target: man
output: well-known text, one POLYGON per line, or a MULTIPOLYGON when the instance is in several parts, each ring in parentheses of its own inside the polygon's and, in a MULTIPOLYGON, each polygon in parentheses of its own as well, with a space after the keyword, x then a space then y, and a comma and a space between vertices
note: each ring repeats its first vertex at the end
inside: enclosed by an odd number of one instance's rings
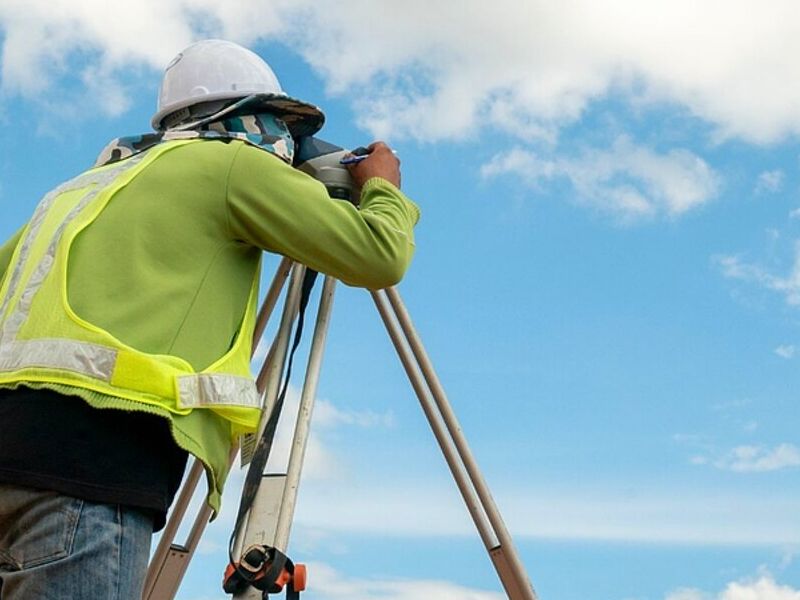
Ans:
POLYGON ((399 163, 384 143, 374 143, 368 158, 348 168, 361 191, 360 208, 328 198, 325 187, 292 167, 295 138, 317 132, 324 121, 318 108, 285 95, 269 66, 251 51, 226 41, 208 40, 189 46, 166 68, 153 125, 158 133, 113 141, 101 155, 96 166, 46 195, 29 222, 0 249, 0 599, 139 599, 152 532, 161 527, 191 453, 206 465, 209 504, 218 511, 230 447, 239 434, 254 430, 260 413, 249 364, 262 250, 283 254, 353 285, 378 289, 398 282, 411 260, 418 208, 401 193, 399 163))

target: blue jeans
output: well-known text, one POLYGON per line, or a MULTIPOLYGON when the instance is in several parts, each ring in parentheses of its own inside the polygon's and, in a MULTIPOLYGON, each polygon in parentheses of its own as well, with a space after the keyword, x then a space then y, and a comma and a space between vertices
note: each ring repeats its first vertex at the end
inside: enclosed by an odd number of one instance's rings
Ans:
POLYGON ((149 554, 153 523, 152 517, 144 511, 126 506, 93 503, 49 492, 0 483, 0 600, 140 600, 149 554))

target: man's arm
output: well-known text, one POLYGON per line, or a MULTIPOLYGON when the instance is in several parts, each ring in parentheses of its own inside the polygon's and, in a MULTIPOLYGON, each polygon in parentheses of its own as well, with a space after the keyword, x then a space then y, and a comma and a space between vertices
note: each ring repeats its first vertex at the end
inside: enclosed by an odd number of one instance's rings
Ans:
MULTIPOLYGON (((234 237, 265 249, 291 257, 314 269, 331 275, 351 285, 373 289, 388 287, 401 279, 411 261, 414 249, 413 228, 419 217, 419 209, 387 178, 376 176, 370 167, 354 174, 357 184, 363 180, 360 209, 344 201, 331 200, 322 184, 258 149, 243 145, 232 165, 228 183, 229 228, 234 237)), ((371 159, 367 159, 360 164, 367 167, 371 159)), ((399 184, 399 169, 396 180, 399 184)))
POLYGON ((0 247, 0 283, 2 283, 11 260, 11 258, 16 247, 19 242, 25 227, 23 226, 8 240, 0 247))

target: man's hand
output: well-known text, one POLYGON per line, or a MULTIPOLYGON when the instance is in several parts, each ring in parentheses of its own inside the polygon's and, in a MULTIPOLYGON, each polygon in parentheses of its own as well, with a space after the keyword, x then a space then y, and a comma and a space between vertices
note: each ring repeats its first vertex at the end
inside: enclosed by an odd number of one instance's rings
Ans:
POLYGON ((356 163, 347 166, 357 188, 361 188, 366 181, 373 177, 381 177, 399 188, 401 183, 400 161, 384 142, 378 141, 368 145, 369 154, 367 158, 356 163))

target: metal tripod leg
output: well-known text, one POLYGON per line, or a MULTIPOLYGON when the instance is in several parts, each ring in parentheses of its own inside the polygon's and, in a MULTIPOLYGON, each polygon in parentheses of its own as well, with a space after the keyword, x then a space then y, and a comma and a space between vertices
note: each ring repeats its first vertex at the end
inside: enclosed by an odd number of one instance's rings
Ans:
POLYGON ((372 293, 373 299, 420 402, 453 476, 508 596, 512 600, 536 600, 536 596, 506 527, 467 443, 456 417, 398 292, 394 287, 372 293))
POLYGON ((281 506, 281 511, 276 530, 274 547, 286 551, 291 527, 293 519, 301 473, 310 432, 310 426, 313 410, 330 319, 336 282, 332 277, 326 276, 325 278, 313 336, 294 435, 287 471, 287 483, 281 506))
MULTIPOLYGON (((263 415, 258 431, 253 439, 257 440, 262 434, 268 418, 277 400, 282 372, 285 366, 290 340, 291 329, 297 315, 305 266, 296 263, 292 273, 289 291, 275 343, 275 353, 273 359, 265 362, 265 367, 259 375, 258 380, 266 386, 263 415)), ((245 533, 250 526, 250 520, 258 514, 255 503, 246 516, 246 524, 241 528, 233 546, 233 556, 240 556, 246 540, 250 544, 245 533)), ((242 463, 249 462, 243 455, 242 463)))
MULTIPOLYGON (((188 565, 211 515, 211 509, 204 503, 197 515, 190 533, 184 544, 174 544, 175 537, 204 470, 203 465, 199 460, 195 460, 175 502, 168 521, 163 531, 157 548, 150 562, 143 589, 142 600, 170 600, 176 594, 188 565)), ((288 276, 293 263, 290 259, 284 258, 280 263, 258 315, 253 343, 253 352, 257 348, 258 344, 288 276)), ((261 369, 259 380, 264 381, 263 373, 269 370, 276 361, 276 356, 280 354, 285 355, 289 340, 289 329, 296 313, 299 296, 299 283, 302 277, 298 276, 297 292, 288 294, 284 314, 290 312, 291 320, 285 327, 287 332, 282 336, 280 330, 261 369), (284 347, 283 352, 277 350, 282 342, 284 347)), ((230 458, 230 464, 234 461, 237 449, 233 448, 230 458)), ((263 383, 257 387, 260 393, 264 392, 263 383)))
MULTIPOLYGON (((243 549, 253 544, 267 545, 286 553, 296 504, 301 472, 310 433, 310 426, 332 307, 336 281, 330 277, 325 277, 301 395, 287 470, 285 474, 264 474, 248 516, 247 525, 235 548, 234 556, 240 556, 243 549)), ((245 591, 233 596, 234 600, 262 600, 262 592, 252 587, 245 591)))

